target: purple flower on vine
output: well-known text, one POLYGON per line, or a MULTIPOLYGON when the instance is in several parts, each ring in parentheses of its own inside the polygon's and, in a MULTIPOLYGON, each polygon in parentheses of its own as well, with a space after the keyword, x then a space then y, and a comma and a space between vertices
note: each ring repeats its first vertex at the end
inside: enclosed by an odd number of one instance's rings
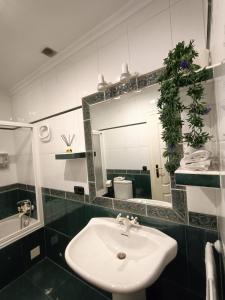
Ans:
POLYGON ((210 107, 205 107, 203 111, 203 115, 205 115, 209 114, 209 112, 213 109, 210 107))
POLYGON ((170 153, 174 152, 175 148, 175 146, 171 144, 172 145, 168 145, 168 149, 170 153))
POLYGON ((183 69, 187 69, 188 68, 190 64, 189 61, 185 60, 182 60, 180 63, 180 67, 183 69))

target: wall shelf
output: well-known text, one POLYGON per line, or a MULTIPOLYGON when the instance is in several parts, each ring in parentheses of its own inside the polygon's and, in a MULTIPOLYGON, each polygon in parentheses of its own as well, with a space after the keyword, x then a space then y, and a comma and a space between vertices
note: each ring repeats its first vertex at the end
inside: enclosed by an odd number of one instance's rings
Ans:
POLYGON ((58 160, 65 160, 72 159, 85 158, 86 156, 86 152, 81 152, 77 153, 63 153, 55 154, 55 159, 58 160))
POLYGON ((204 187, 220 188, 220 171, 217 170, 199 171, 184 170, 180 168, 175 171, 175 180, 177 185, 199 186, 204 187))

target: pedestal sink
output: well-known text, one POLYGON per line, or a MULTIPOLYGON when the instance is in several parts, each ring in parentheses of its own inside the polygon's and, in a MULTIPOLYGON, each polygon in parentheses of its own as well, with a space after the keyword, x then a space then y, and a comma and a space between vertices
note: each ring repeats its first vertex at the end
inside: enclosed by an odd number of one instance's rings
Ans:
POLYGON ((68 264, 71 268, 87 281, 113 294, 113 300, 146 300, 145 289, 156 281, 168 263, 175 258, 177 251, 177 242, 172 238, 156 229, 144 226, 135 227, 131 227, 128 234, 124 230, 123 225, 118 224, 115 218, 93 218, 71 241, 68 245, 65 252, 65 257, 68 264))

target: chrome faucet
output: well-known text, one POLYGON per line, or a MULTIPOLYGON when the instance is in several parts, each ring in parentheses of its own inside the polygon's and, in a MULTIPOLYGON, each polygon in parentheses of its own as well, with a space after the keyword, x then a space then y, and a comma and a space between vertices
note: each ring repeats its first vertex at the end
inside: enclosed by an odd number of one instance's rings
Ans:
POLYGON ((21 230, 23 227, 23 220, 22 222, 23 216, 26 216, 27 218, 25 222, 24 220, 24 226, 28 226, 29 224, 32 210, 34 210, 34 205, 32 205, 30 200, 24 200, 17 202, 17 207, 19 214, 20 224, 21 230))
POLYGON ((124 233, 121 234, 128 236, 129 235, 129 231, 131 227, 137 227, 135 228, 141 227, 141 226, 138 221, 138 218, 136 217, 131 216, 127 215, 126 217, 122 217, 122 215, 123 214, 119 213, 116 218, 116 220, 119 224, 124 225, 125 228, 124 233))

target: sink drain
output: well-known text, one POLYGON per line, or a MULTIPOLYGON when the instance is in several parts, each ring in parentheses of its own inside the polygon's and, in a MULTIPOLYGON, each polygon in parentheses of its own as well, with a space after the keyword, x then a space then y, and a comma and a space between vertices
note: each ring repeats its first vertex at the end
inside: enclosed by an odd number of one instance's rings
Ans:
POLYGON ((117 258, 121 260, 126 258, 126 253, 122 252, 120 252, 117 254, 117 258))

